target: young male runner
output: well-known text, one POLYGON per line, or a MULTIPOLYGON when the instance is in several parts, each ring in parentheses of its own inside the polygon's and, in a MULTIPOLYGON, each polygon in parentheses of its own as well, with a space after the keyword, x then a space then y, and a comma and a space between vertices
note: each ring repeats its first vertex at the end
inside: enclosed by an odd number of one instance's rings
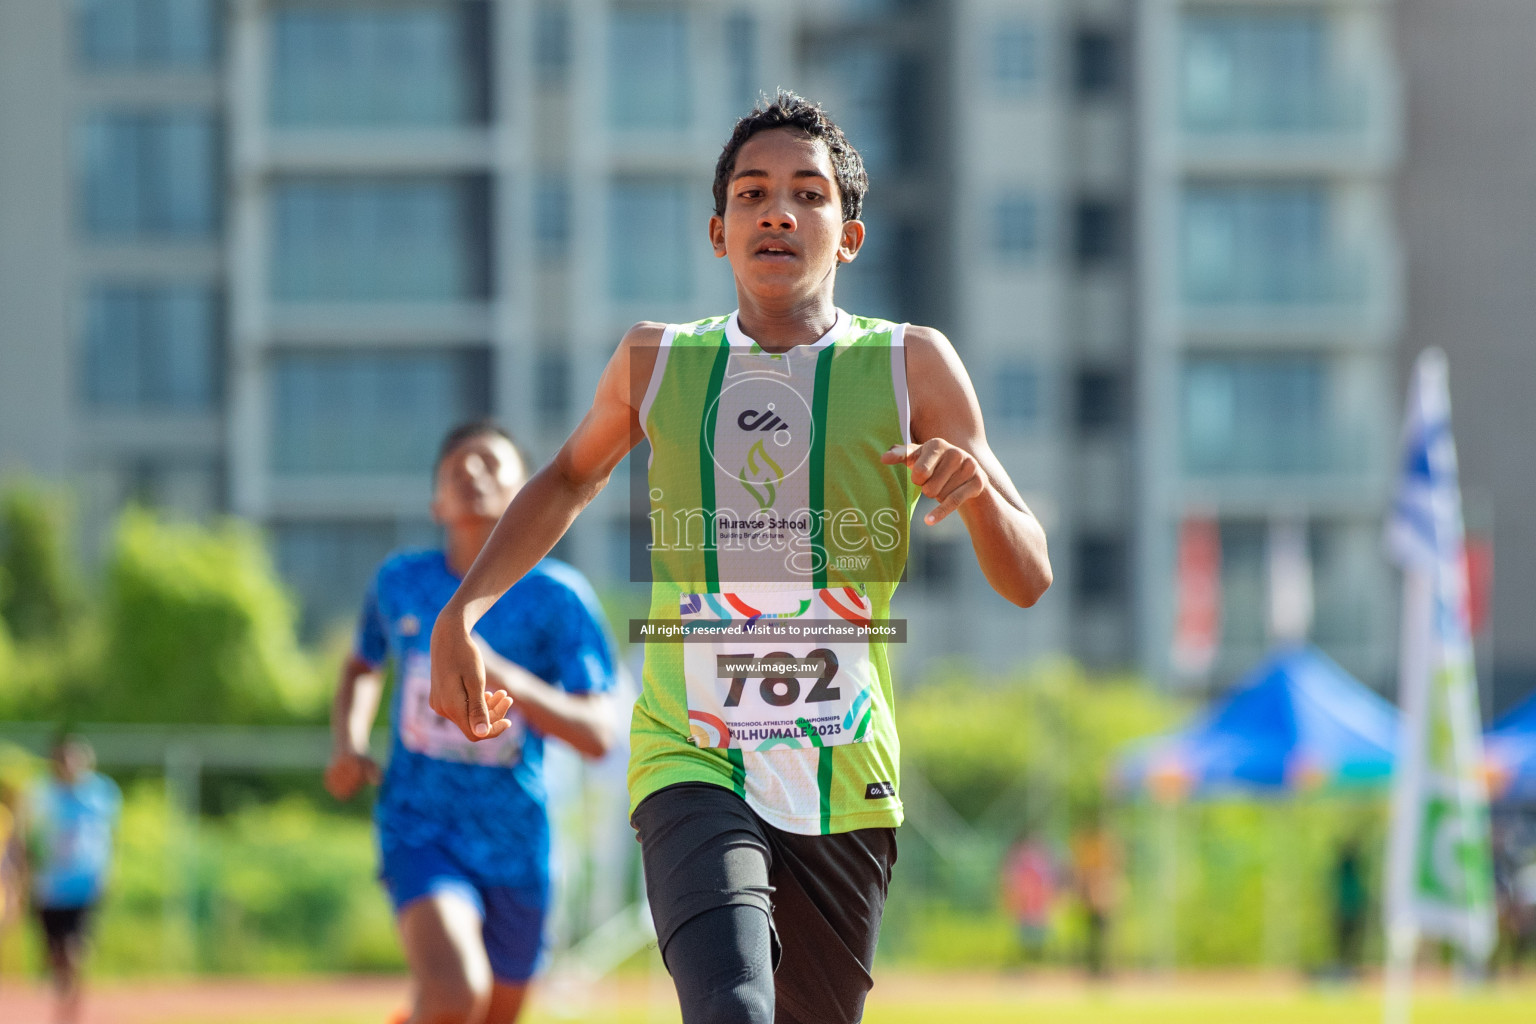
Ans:
POLYGON ((379 704, 385 663, 393 665, 392 751, 375 810, 381 857, 381 878, 393 903, 415 990, 411 1024, 509 1024, 516 1019, 541 952, 549 889, 549 830, 542 773, 544 736, 558 736, 589 757, 602 756, 612 740, 611 709, 603 694, 612 686, 614 665, 608 630, 591 587, 575 569, 554 560, 540 561, 479 621, 473 638, 494 688, 489 707, 509 724, 489 743, 472 744, 429 708, 428 641, 436 618, 526 476, 522 456, 506 433, 487 421, 457 427, 444 439, 436 467, 432 517, 444 528, 445 549, 409 551, 392 556, 381 566, 365 600, 354 650, 343 668, 331 720, 336 745, 324 779, 330 792, 343 801, 380 774, 369 753, 368 736, 379 704))
POLYGON ((780 634, 754 645, 752 631, 883 621, 903 564, 915 486, 939 503, 924 519, 931 525, 958 510, 991 586, 1020 607, 1035 602, 1051 582, 1044 535, 986 443, 977 399, 952 345, 937 330, 849 316, 834 305, 836 266, 854 260, 865 235, 859 215, 867 181, 858 155, 819 107, 788 94, 739 121, 717 164, 709 236, 716 256, 729 260, 737 288, 738 312, 685 325, 638 324, 627 333, 599 383, 593 406, 557 455, 516 497, 435 627, 432 643, 432 706, 473 738, 494 739, 507 727, 483 697, 485 667, 469 633, 481 614, 555 543, 642 434, 649 440, 654 619, 696 632, 730 626, 742 639, 717 643, 648 643, 642 692, 632 720, 631 799, 659 941, 687 1022, 852 1022, 861 1018, 901 815, 889 668, 883 643, 872 640, 792 642, 780 634))
POLYGON ((50 776, 31 793, 23 815, 23 844, 28 856, 34 907, 43 930, 55 999, 55 1020, 62 1024, 73 1024, 81 1018, 82 996, 81 975, 93 919, 103 897, 112 862, 114 834, 121 811, 122 797, 115 781, 95 771, 95 752, 85 739, 64 733, 55 740, 50 755, 50 776))

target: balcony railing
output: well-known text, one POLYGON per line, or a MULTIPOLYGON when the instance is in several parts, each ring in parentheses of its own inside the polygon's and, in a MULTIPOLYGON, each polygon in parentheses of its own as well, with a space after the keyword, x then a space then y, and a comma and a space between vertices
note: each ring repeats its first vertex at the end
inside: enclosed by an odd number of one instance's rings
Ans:
POLYGON ((1362 83, 1314 83, 1277 91, 1240 91, 1217 95, 1201 95, 1186 90, 1182 98, 1180 116, 1184 132, 1196 137, 1252 136, 1256 135, 1284 137, 1327 135, 1332 136, 1362 132, 1369 126, 1371 113, 1370 92, 1362 83))

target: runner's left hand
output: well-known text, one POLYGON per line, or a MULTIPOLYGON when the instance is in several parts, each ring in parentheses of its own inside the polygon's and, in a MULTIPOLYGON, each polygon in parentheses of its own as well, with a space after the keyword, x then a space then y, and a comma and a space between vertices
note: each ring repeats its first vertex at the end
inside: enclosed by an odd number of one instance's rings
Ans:
POLYGON ((909 467, 913 483, 918 486, 923 494, 940 502, 923 517, 926 524, 935 525, 965 502, 981 495, 989 485, 989 478, 975 457, 968 452, 941 438, 932 438, 920 444, 896 445, 882 454, 882 462, 887 465, 904 464, 909 467))

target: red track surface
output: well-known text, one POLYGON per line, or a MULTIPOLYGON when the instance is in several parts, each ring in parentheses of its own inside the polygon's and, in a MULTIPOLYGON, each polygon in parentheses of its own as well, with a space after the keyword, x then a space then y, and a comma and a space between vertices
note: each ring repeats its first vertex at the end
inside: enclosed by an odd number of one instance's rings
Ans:
MULTIPOLYGON (((292 1016, 313 1020, 326 1014, 372 1014, 383 1024, 392 1012, 406 1005, 407 983, 403 978, 323 978, 143 983, 104 982, 87 989, 82 1024, 217 1024, 224 1021, 279 1020, 292 1016)), ((4 1024, 49 1024, 52 1018, 48 991, 34 986, 22 987, 9 978, 0 989, 0 1021, 4 1024)))

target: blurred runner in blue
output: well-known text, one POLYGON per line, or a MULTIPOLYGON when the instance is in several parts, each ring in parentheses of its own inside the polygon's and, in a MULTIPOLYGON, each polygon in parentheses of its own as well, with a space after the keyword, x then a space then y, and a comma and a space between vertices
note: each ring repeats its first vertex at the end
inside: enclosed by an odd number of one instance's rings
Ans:
POLYGON ((458 427, 442 442, 430 512, 445 531, 445 549, 398 552, 383 563, 365 599, 353 652, 343 668, 331 718, 335 747, 325 775, 328 791, 343 801, 381 774, 369 754, 368 737, 382 694, 385 665, 392 671, 391 752, 375 811, 381 857, 381 878, 392 901, 415 988, 410 1024, 509 1024, 517 1017, 541 955, 549 894, 549 830, 543 769, 544 737, 555 736, 590 758, 605 754, 614 734, 612 710, 605 694, 613 686, 615 665, 610 634, 591 586, 574 568, 547 558, 505 595, 479 624, 475 639, 494 679, 495 707, 511 707, 515 726, 491 742, 472 743, 430 708, 429 640, 436 619, 526 476, 525 461, 507 432, 486 420, 458 427))
POLYGON ((32 792, 23 813, 24 844, 32 883, 32 897, 46 941, 48 963, 56 998, 56 1021, 69 1024, 79 1019, 81 999, 80 970, 91 918, 102 897, 112 860, 113 834, 121 809, 121 792, 112 780, 94 771, 94 751, 83 739, 65 733, 55 741, 51 754, 51 775, 32 792))

